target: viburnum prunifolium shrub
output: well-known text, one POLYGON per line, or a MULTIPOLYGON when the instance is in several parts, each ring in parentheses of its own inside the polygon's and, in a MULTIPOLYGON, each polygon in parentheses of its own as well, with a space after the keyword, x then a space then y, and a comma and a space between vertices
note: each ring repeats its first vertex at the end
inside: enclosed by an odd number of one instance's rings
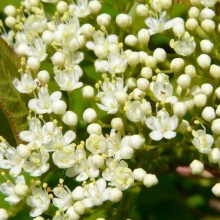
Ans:
POLYGON ((188 1, 154 0, 147 1, 129 0, 114 1, 84 0, 65 1, 49 0, 23 0, 14 4, 8 0, 9 5, 5 5, 1 12, 0 67, 1 71, 0 86, 0 108, 12 130, 10 134, 0 138, 0 188, 1 196, 0 219, 4 220, 19 216, 20 210, 26 210, 30 219, 39 220, 48 219, 57 220, 98 219, 122 219, 128 217, 130 209, 137 202, 135 199, 142 186, 151 187, 158 184, 158 176, 166 170, 167 174, 177 171, 183 175, 212 178, 212 186, 208 189, 216 196, 220 196, 219 170, 220 154, 220 62, 219 44, 220 40, 219 5, 218 0, 192 0, 188 1), (134 194, 134 198, 127 199, 124 195, 127 190, 134 194), (12 141, 7 140, 11 134, 12 141))

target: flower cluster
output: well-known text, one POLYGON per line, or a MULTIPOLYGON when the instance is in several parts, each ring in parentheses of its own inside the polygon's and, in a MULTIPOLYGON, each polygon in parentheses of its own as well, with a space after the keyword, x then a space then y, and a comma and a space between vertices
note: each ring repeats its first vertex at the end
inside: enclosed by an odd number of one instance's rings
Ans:
MULTIPOLYGON (((218 12, 214 10, 218 0, 189 0, 187 18, 172 17, 172 11, 176 3, 170 0, 134 1, 123 1, 123 9, 115 15, 106 9, 104 1, 92 0, 61 1, 53 0, 23 0, 17 10, 12 4, 5 7, 5 24, 9 30, 1 26, 1 36, 13 49, 20 58, 21 64, 19 71, 20 77, 13 80, 13 86, 27 100, 28 116, 28 127, 19 133, 19 144, 13 147, 2 136, 0 142, 0 166, 2 173, 0 188, 5 200, 13 208, 0 210, 0 219, 5 220, 17 213, 13 207, 21 208, 28 205, 31 209, 30 216, 36 220, 44 220, 49 212, 52 220, 76 220, 93 208, 109 202, 118 203, 123 197, 123 192, 131 187, 142 185, 150 187, 159 183, 155 174, 159 174, 157 163, 152 164, 145 160, 145 155, 154 150, 155 162, 162 153, 171 149, 174 157, 178 155, 178 150, 190 150, 195 160, 187 162, 192 174, 200 175, 204 170, 207 162, 218 169, 220 162, 220 101, 220 67, 219 63, 220 55, 218 50, 220 27, 218 12), (158 46, 157 37, 163 40, 164 34, 170 41, 158 46), (54 8, 54 14, 47 11, 47 4, 54 8), (47 182, 52 177, 53 182, 50 186, 47 182), (57 178, 56 172, 63 175, 57 178)), ((215 195, 220 196, 220 182, 211 189, 215 195)))

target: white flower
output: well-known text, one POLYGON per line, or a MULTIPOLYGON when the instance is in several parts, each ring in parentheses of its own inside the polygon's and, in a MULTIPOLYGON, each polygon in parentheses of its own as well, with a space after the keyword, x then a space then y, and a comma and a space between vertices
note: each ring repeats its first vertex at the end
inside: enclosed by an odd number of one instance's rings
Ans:
POLYGON ((48 210, 49 205, 50 203, 50 199, 48 194, 46 190, 44 190, 40 187, 34 187, 31 192, 32 195, 29 196, 26 201, 29 206, 33 207, 33 208, 30 213, 31 218, 32 217, 36 217, 40 215, 45 211, 48 210))
POLYGON ((69 208, 73 203, 72 193, 67 186, 58 186, 53 189, 53 192, 56 197, 54 198, 53 199, 53 204, 57 207, 63 210, 65 210, 69 208))
POLYGON ((36 81, 34 81, 30 73, 25 73, 21 75, 21 80, 19 81, 16 77, 13 81, 13 84, 16 89, 21 93, 25 93, 28 94, 34 91, 35 90, 37 85, 36 86, 36 81))
POLYGON ((176 41, 175 42, 173 38, 170 42, 171 49, 172 47, 176 53, 183 56, 187 56, 191 55, 194 51, 196 47, 196 44, 193 37, 188 34, 190 33, 186 32, 185 32, 183 36, 181 38, 176 41))
POLYGON ((150 28, 149 31, 150 35, 151 35, 162 32, 171 28, 176 24, 179 22, 183 23, 184 22, 182 18, 174 18, 170 20, 167 20, 167 16, 166 11, 163 11, 159 16, 157 12, 157 16, 155 17, 149 16, 151 17, 146 18, 145 22, 148 27, 150 28))
POLYGON ((93 154, 95 154, 104 153, 107 147, 107 143, 103 135, 92 134, 88 137, 90 138, 87 138, 86 143, 86 148, 93 154))
POLYGON ((140 108, 141 104, 141 102, 139 101, 134 101, 130 102, 127 102, 125 106, 125 112, 126 116, 130 121, 135 122, 141 121, 145 116, 142 112, 140 108))
POLYGON ((170 119, 168 112, 161 110, 157 113, 157 117, 152 116, 147 118, 146 119, 146 125, 152 130, 153 130, 150 134, 151 139, 158 141, 162 139, 163 138, 170 139, 175 137, 176 136, 176 132, 172 131, 175 130, 177 127, 178 123, 178 119, 176 115, 173 115, 170 119))
POLYGON ((38 98, 33 99, 29 100, 28 105, 29 109, 36 112, 37 114, 41 114, 50 113, 52 112, 51 106, 52 102, 59 100, 61 99, 62 93, 60 91, 56 91, 49 95, 48 90, 46 87, 41 87, 39 92, 38 93, 38 98))
POLYGON ((5 199, 10 205, 14 205, 21 201, 27 194, 28 190, 28 187, 25 182, 24 176, 18 176, 15 180, 15 184, 11 183, 13 182, 7 181, 5 182, 0 185, 0 190, 4 195, 8 195, 7 196, 5 199))
POLYGON ((196 130, 198 131, 194 131, 193 133, 194 139, 193 137, 192 143, 200 153, 205 153, 205 154, 210 152, 211 150, 211 148, 214 142, 214 139, 212 135, 208 134, 203 130, 196 130))
POLYGON ((106 188, 106 182, 105 180, 101 178, 96 181, 92 183, 90 183, 84 186, 84 195, 86 198, 82 200, 82 201, 88 209, 89 208, 94 206, 98 206, 102 205, 102 203, 108 199, 108 194, 109 190, 110 189, 106 188))
POLYGON ((85 17, 90 14, 90 11, 88 5, 88 0, 76 0, 76 4, 74 3, 73 3, 68 7, 71 7, 69 8, 73 10, 76 17, 85 17))
POLYGON ((201 4, 205 7, 212 7, 216 4, 218 0, 201 0, 201 4))

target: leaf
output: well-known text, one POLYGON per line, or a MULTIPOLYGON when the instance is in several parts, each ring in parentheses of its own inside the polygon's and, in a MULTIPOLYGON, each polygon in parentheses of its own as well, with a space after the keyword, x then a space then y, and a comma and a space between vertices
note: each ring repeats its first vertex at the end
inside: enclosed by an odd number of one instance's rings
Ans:
MULTIPOLYGON (((18 135, 20 131, 24 130, 27 126, 27 120, 28 110, 24 102, 21 97, 21 95, 17 92, 12 83, 12 80, 16 77, 20 78, 18 73, 18 69, 20 65, 20 60, 19 58, 2 38, 0 38, 0 110, 3 112, 9 123, 17 143, 21 143, 20 142, 18 135)), ((1 126, 5 126, 2 123, 1 126)))

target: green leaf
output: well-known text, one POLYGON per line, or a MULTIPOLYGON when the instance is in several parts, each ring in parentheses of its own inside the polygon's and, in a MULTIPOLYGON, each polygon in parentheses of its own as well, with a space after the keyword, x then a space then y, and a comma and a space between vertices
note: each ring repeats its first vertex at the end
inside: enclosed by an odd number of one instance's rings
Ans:
MULTIPOLYGON (((24 102, 21 97, 21 95, 17 92, 12 83, 13 79, 16 77, 20 78, 18 73, 18 69, 20 65, 20 59, 13 51, 4 40, 0 38, 0 109, 3 113, 7 119, 9 123, 17 143, 21 143, 20 142, 18 135, 20 131, 24 130, 27 126, 27 118, 28 110, 24 102)), ((5 126, 4 125, 0 119, 1 127, 5 126)), ((11 134, 8 134, 9 139, 11 134)))

